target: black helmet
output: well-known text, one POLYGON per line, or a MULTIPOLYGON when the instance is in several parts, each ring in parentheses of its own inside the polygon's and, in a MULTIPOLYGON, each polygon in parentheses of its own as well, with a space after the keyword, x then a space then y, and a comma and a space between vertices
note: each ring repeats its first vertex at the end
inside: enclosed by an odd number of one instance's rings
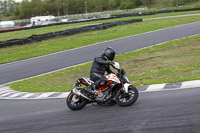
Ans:
POLYGON ((113 61, 115 56, 115 51, 112 47, 108 47, 103 51, 103 55, 105 55, 108 59, 109 60, 113 61))

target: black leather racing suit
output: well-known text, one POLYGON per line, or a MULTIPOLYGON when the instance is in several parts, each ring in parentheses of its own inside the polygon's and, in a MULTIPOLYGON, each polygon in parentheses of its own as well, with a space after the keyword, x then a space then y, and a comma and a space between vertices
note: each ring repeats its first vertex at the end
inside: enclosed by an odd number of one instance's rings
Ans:
POLYGON ((109 75, 109 73, 113 73, 110 68, 109 62, 107 61, 104 55, 99 56, 101 57, 95 57, 93 63, 90 73, 90 79, 96 83, 94 83, 96 87, 99 82, 100 81, 104 80, 107 81, 107 79, 104 75, 106 71, 109 75))

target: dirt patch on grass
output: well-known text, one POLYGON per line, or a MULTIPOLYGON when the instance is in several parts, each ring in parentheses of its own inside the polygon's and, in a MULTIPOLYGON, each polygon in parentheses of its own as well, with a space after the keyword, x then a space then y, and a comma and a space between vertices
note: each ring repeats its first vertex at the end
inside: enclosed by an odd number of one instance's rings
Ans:
POLYGON ((132 60, 136 63, 150 60, 160 57, 162 56, 152 56, 154 57, 150 57, 141 59, 134 59, 132 60))

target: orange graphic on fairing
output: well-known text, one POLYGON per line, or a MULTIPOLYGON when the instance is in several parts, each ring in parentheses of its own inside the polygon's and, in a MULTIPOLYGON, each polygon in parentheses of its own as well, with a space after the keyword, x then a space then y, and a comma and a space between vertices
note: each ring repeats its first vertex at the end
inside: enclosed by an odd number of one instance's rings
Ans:
POLYGON ((111 75, 107 75, 106 78, 109 80, 116 81, 114 82, 120 83, 120 80, 118 78, 111 75))
POLYGON ((88 85, 88 83, 84 81, 82 81, 83 84, 88 85))

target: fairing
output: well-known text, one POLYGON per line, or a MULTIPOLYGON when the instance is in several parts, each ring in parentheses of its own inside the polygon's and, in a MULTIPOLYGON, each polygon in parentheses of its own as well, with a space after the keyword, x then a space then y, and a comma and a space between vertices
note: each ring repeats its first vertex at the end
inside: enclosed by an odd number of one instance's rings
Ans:
POLYGON ((106 75, 106 77, 107 79, 118 83, 120 84, 121 83, 119 79, 116 75, 111 73, 112 74, 106 75))

